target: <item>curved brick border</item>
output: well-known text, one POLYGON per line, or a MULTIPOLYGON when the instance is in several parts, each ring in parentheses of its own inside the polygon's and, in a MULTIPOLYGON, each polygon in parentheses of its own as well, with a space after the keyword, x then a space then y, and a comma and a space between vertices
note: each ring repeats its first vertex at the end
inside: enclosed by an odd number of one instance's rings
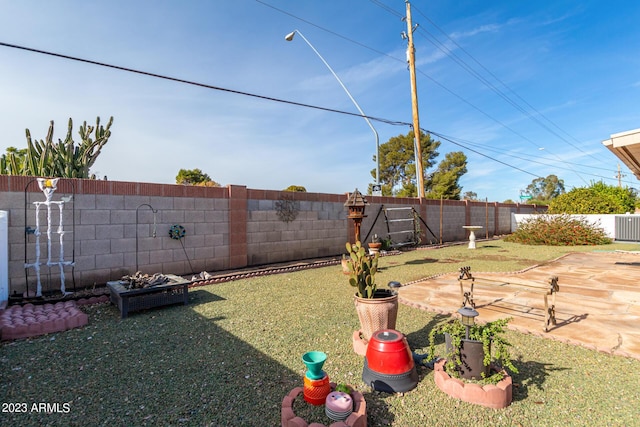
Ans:
POLYGON ((434 379, 437 386, 444 392, 450 396, 464 401, 469 403, 476 404, 495 409, 501 409, 509 406, 512 400, 512 379, 505 371, 505 376, 498 384, 494 385, 490 384, 483 386, 473 383, 466 383, 459 379, 450 377, 446 372, 444 368, 446 361, 444 358, 434 364, 434 379))
MULTIPOLYGON (((327 427, 322 424, 316 423, 308 424, 303 418, 297 417, 293 411, 293 403, 296 398, 303 394, 303 387, 296 387, 285 396, 282 402, 281 415, 281 427, 327 427)), ((351 393, 354 403, 354 409, 347 419, 330 424, 329 427, 345 427, 349 426, 358 427, 367 427, 366 402, 361 392, 355 390, 351 393)), ((336 383, 332 382, 330 383, 332 391, 335 390, 336 383)))
MULTIPOLYGON (((270 275, 324 267, 334 265, 340 265, 343 259, 331 259, 329 260, 324 260, 308 262, 294 265, 276 266, 269 267, 262 269, 250 270, 244 270, 217 275, 204 279, 194 280, 190 286, 191 287, 220 283, 242 279, 270 275)), ((380 256, 391 256, 400 254, 403 252, 396 250, 390 251, 381 251, 380 256)))

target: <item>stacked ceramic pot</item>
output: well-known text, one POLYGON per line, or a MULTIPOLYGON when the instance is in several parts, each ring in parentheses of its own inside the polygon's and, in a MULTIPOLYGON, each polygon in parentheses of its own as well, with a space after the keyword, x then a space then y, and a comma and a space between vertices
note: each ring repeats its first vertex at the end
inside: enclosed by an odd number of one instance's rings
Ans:
POLYGON ((302 359, 307 368, 304 378, 303 396, 305 401, 314 405, 319 406, 324 404, 327 397, 331 391, 328 375, 322 369, 323 365, 326 360, 327 356, 324 352, 316 351, 313 351, 303 354, 302 359))
POLYGON ((415 388, 418 382, 418 377, 411 351, 405 337, 401 332, 391 329, 384 329, 374 333, 368 343, 364 364, 362 380, 374 390, 390 393, 406 392, 415 388))
POLYGON ((331 419, 335 421, 342 421, 349 417, 349 416, 353 411, 353 400, 349 394, 344 392, 334 391, 327 395, 325 403, 325 414, 331 419))

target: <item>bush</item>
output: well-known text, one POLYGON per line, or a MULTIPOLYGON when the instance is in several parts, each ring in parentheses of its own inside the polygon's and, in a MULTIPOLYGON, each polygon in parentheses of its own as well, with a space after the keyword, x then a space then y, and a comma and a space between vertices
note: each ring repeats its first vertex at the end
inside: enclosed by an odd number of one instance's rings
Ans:
POLYGON ((306 188, 303 186, 294 185, 290 185, 290 186, 283 190, 283 191, 294 192, 307 192, 306 188))
POLYGON ((516 243, 535 245, 569 246, 578 245, 594 245, 609 244, 613 241, 605 235, 604 230, 586 221, 586 219, 581 217, 578 218, 563 214, 561 215, 539 215, 531 217, 521 222, 518 228, 515 232, 503 240, 516 243))
POLYGON ((580 214, 622 214, 628 212, 634 212, 635 208, 636 198, 635 190, 628 188, 622 188, 608 185, 601 182, 596 182, 587 187, 575 188, 569 192, 558 196, 550 202, 548 211, 549 213, 580 214))

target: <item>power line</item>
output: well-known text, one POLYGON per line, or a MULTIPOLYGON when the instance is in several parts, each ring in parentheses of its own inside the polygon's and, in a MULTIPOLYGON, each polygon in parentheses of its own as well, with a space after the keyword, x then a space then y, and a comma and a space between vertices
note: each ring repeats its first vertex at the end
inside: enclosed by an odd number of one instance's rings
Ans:
POLYGON ((477 154, 481 156, 489 159, 493 161, 504 165, 508 167, 519 171, 537 178, 541 177, 537 174, 533 173, 512 165, 487 155, 478 151, 465 146, 441 134, 431 131, 421 129, 423 132, 431 134, 436 136, 441 139, 443 139, 455 145, 459 146, 477 154))
MULTIPOLYGON (((579 151, 592 157, 589 153, 584 152, 581 148, 568 141, 548 126, 543 123, 498 88, 474 70, 465 62, 452 51, 437 40, 437 38, 425 30, 437 43, 441 45, 448 51, 447 55, 456 61, 463 68, 486 85, 508 103, 545 129, 560 139, 579 151)), ((518 94, 498 77, 481 63, 476 58, 453 39, 425 14, 416 7, 417 12, 422 16, 459 49, 463 52, 502 86, 506 89, 522 102, 534 112, 556 128, 577 142, 579 142, 576 138, 570 135, 533 106, 518 94)))
MULTIPOLYGON (((567 140, 537 118, 475 70, 447 46, 439 41, 437 37, 421 27, 418 27, 418 33, 420 34, 435 47, 442 52, 456 63, 463 69, 490 89, 506 102, 521 113, 552 134, 559 138, 579 151, 592 157, 594 157, 587 153, 567 140)), ((547 118, 517 94, 454 40, 450 37, 438 26, 422 12, 418 8, 414 7, 418 12, 422 16, 426 19, 456 46, 470 57, 484 70, 504 87, 520 99, 531 109, 567 135, 568 134, 547 118)), ((422 74, 436 84, 465 103, 519 137, 528 142, 535 147, 540 147, 536 143, 490 115, 461 96, 457 94, 430 76, 420 70, 417 71, 422 74)), ((384 9, 392 15, 398 16, 397 12, 377 0, 370 0, 371 2, 384 9)), ((587 182, 578 171, 571 169, 570 163, 562 160, 556 155, 559 161, 568 165, 570 171, 577 175, 586 185, 587 182)))
POLYGON ((171 81, 235 94, 242 95, 275 102, 336 113, 353 116, 366 118, 391 125, 402 126, 412 126, 407 122, 396 121, 380 118, 324 107, 260 95, 242 91, 210 85, 174 77, 167 76, 155 73, 143 71, 121 66, 71 56, 8 43, 0 42, 0 46, 3 46, 46 55, 69 60, 105 67, 142 75, 171 81))
MULTIPOLYGON (((553 168, 575 172, 573 169, 563 167, 552 164, 534 160, 532 158, 544 159, 553 162, 558 162, 558 160, 548 159, 543 157, 537 156, 522 157, 509 153, 481 144, 447 135, 438 134, 431 132, 433 135, 437 135, 447 141, 464 148, 471 150, 466 146, 461 143, 473 146, 480 146, 485 150, 504 155, 517 159, 553 168), (459 141, 455 144, 453 140, 459 141)), ((617 180, 618 176, 617 175, 613 178, 592 173, 586 172, 582 173, 586 175, 608 180, 617 180)), ((611 171, 611 168, 596 167, 585 165, 574 164, 575 166, 588 168, 591 169, 598 169, 607 171, 611 171)), ((620 181, 629 184, 633 184, 632 182, 624 181, 620 181)), ((488 156, 484 156, 492 160, 497 160, 488 156)))
POLYGON ((373 3, 383 9, 384 9, 391 14, 399 18, 404 18, 404 15, 401 13, 396 11, 390 7, 381 2, 377 0, 369 0, 373 3))
MULTIPOLYGON (((380 51, 364 44, 344 36, 336 32, 316 24, 310 21, 271 5, 261 0, 256 0, 257 2, 293 18, 354 44, 399 62, 406 64, 405 60, 401 59, 380 51)), ((496 123, 520 138, 528 142, 537 148, 540 145, 523 135, 475 105, 460 95, 459 95, 418 68, 417 72, 421 74, 446 91, 496 123)), ((369 0, 374 4, 391 14, 397 17, 405 17, 377 0, 369 0)), ((576 171, 572 171, 579 177, 586 183, 586 181, 576 171)), ((526 114, 525 110, 521 112, 526 114)))
MULTIPOLYGON (((231 89, 195 82, 183 79, 134 69, 82 58, 12 44, 0 42, 0 46, 2 46, 55 57, 104 67, 137 74, 195 86, 210 89, 222 91, 256 98, 276 102, 308 108, 359 117, 363 117, 392 125, 412 127, 412 123, 396 121, 368 116, 329 108, 300 103, 231 89)), ((470 148, 464 147, 471 151, 512 168, 531 175, 538 176, 529 172, 486 155, 470 148)), ((454 144, 462 146, 452 140, 442 137, 454 144)), ((433 132, 429 132, 437 136, 440 134, 433 132)))
MULTIPOLYGON (((55 57, 104 67, 180 83, 247 96, 269 101, 277 102, 297 106, 352 116, 366 118, 391 125, 412 127, 411 123, 386 119, 349 112, 325 107, 285 100, 267 96, 226 88, 211 85, 139 70, 130 68, 101 62, 43 50, 1 42, 0 46, 2 46, 55 57)), ((427 132, 484 157, 530 175, 538 177, 538 175, 532 173, 494 158, 454 141, 452 137, 448 137, 432 131, 427 132)), ((439 84, 437 81, 433 80, 435 84, 439 84)), ((442 86, 445 90, 449 90, 446 87, 442 86)), ((431 79, 431 77, 423 73, 427 77, 431 79)), ((451 92, 455 96, 459 96, 452 92, 451 92)), ((472 107, 476 107, 469 103, 472 107)), ((478 109, 483 114, 482 110, 478 109)))
POLYGON ((386 53, 366 45, 362 43, 342 35, 338 33, 316 24, 312 22, 297 16, 291 13, 276 7, 265 2, 261 0, 254 0, 257 2, 274 10, 319 29, 351 43, 359 46, 376 53, 404 63, 405 61, 396 57, 394 57, 386 53))

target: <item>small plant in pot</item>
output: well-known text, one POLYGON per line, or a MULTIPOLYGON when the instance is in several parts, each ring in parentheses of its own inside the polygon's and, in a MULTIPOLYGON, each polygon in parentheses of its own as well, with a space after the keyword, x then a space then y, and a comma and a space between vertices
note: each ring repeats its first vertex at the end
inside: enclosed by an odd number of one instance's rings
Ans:
POLYGON ((443 356, 446 361, 445 370, 451 377, 475 381, 485 384, 496 384, 504 378, 507 370, 514 373, 519 372, 511 360, 510 349, 511 345, 504 337, 505 329, 511 318, 500 319, 482 324, 477 324, 473 321, 473 317, 477 316, 477 312, 469 307, 465 307, 458 311, 462 314, 461 319, 455 319, 433 328, 430 332, 428 358, 433 360, 435 356, 436 336, 445 335, 445 352, 443 356), (466 316, 462 313, 471 314, 471 316, 466 316))
POLYGON ((347 263, 349 271, 349 284, 357 289, 354 296, 355 304, 361 326, 360 334, 364 340, 368 341, 373 333, 381 329, 395 329, 398 307, 398 297, 396 293, 388 289, 378 289, 376 282, 379 254, 370 255, 358 240, 355 244, 345 243, 348 254, 347 263))
POLYGON ((378 253, 383 245, 382 240, 378 238, 377 234, 374 234, 373 238, 372 236, 372 241, 368 244, 370 256, 371 255, 378 253))

